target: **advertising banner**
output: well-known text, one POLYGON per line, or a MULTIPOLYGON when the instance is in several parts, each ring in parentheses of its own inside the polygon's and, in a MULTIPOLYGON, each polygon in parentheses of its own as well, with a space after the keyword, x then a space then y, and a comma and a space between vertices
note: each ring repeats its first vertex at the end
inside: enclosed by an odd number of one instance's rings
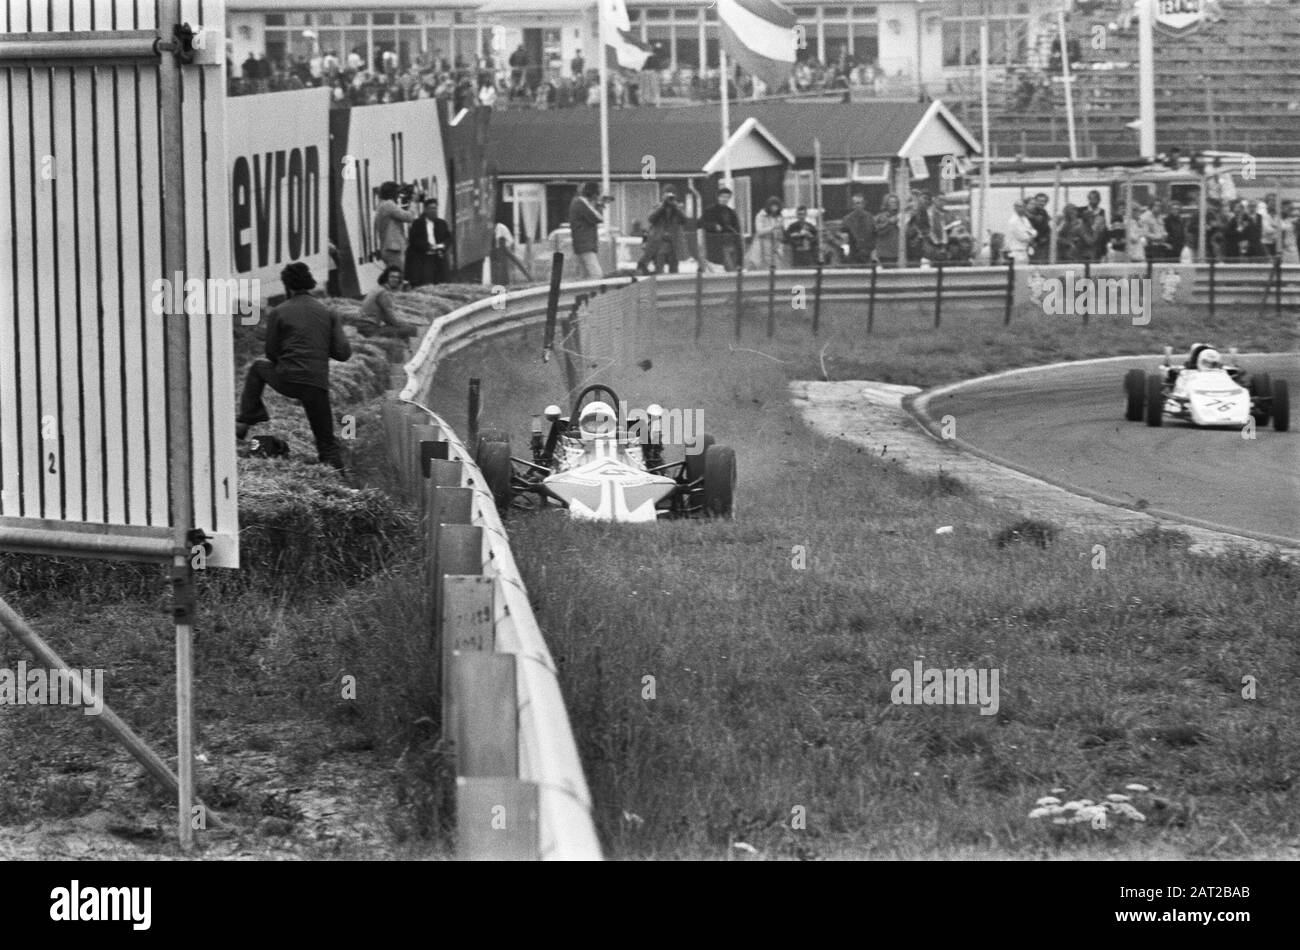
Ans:
POLYGON ((455 243, 455 269, 461 270, 480 262, 490 254, 496 217, 495 163, 488 160, 486 140, 492 109, 481 107, 463 113, 456 124, 444 123, 443 134, 449 156, 449 172, 454 183, 451 214, 448 218, 453 230, 455 243))
POLYGON ((329 267, 329 146, 328 135, 329 89, 313 89, 228 98, 226 131, 233 272, 237 277, 259 280, 262 300, 284 293, 278 276, 285 265, 296 260, 306 262, 323 286, 329 267))

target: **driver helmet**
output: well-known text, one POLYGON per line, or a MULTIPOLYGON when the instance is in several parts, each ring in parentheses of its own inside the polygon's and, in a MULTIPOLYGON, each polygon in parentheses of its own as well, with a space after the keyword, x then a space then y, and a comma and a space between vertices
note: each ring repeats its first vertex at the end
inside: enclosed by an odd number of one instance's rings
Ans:
POLYGON ((589 404, 582 409, 579 418, 579 430, 583 439, 607 438, 617 435, 617 416, 613 408, 604 402, 597 401, 589 404))
POLYGON ((1202 371, 1222 369, 1223 365, 1223 361, 1219 351, 1208 347, 1201 351, 1197 358, 1196 368, 1202 371))

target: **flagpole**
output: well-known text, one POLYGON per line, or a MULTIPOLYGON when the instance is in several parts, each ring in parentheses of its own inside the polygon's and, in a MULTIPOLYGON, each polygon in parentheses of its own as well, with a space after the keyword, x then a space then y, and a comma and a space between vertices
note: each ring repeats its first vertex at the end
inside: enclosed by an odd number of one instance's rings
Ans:
POLYGON ((600 142, 601 154, 602 196, 609 196, 611 191, 608 90, 608 57, 609 51, 606 27, 606 13, 605 6, 608 0, 598 0, 598 39, 599 55, 598 59, 600 90, 599 104, 600 108, 600 142))
MULTIPOLYGON (((988 92, 989 24, 986 16, 981 22, 979 38, 980 54, 980 74, 982 145, 980 217, 978 238, 981 242, 985 240, 984 234, 988 234, 991 241, 991 229, 987 220, 990 184, 990 126, 988 92)), ((983 246, 982 242, 978 248, 982 251, 983 246)), ((990 264, 994 263, 990 256, 990 264)))
POLYGON ((733 188, 731 164, 728 145, 730 120, 728 87, 729 82, 727 58, 724 46, 720 41, 719 46, 719 59, 721 78, 721 132, 723 156, 723 182, 728 188, 733 188))
POLYGON ((1139 95, 1140 149, 1142 157, 1154 160, 1156 152, 1154 89, 1154 52, 1152 10, 1152 0, 1138 0, 1139 20, 1139 95))
POLYGON ((1070 154, 1071 161, 1078 159, 1072 86, 1072 78, 1069 58, 1065 17, 1065 9, 1064 4, 1057 12, 1061 51, 1062 65, 1070 154))

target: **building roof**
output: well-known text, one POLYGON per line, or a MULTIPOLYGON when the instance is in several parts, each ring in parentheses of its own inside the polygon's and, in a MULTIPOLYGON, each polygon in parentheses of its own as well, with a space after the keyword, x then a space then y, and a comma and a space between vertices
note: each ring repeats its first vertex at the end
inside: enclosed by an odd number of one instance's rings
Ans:
MULTIPOLYGON (((590 176, 600 173, 600 141, 599 110, 588 106, 551 110, 507 110, 494 112, 489 123, 489 154, 493 156, 499 176, 590 176)), ((610 109, 610 171, 615 176, 642 175, 647 155, 653 157, 656 176, 698 176, 711 166, 721 147, 720 121, 716 111, 687 114, 687 110, 646 108, 610 109)), ((742 116, 733 118, 733 148, 741 137, 748 137, 772 155, 771 164, 792 160, 788 146, 757 122, 745 123, 742 116)))
MULTIPOLYGON (((814 140, 819 140, 824 159, 910 157, 910 149, 933 122, 973 153, 979 153, 979 144, 941 102, 921 103, 890 101, 842 102, 769 100, 736 102, 731 107, 732 144, 735 148, 739 135, 756 136, 784 161, 814 156, 814 140)), ((611 172, 615 175, 641 175, 646 155, 653 155, 657 174, 688 175, 717 171, 720 166, 720 104, 707 104, 683 107, 610 109, 611 172)), ((494 112, 490 124, 490 146, 501 176, 584 175, 599 173, 599 110, 588 106, 551 110, 507 110, 494 112)))
MULTIPOLYGON (((923 124, 933 121, 943 124, 974 153, 980 151, 978 142, 939 100, 929 103, 881 100, 849 102, 836 101, 752 100, 732 103, 731 120, 734 125, 750 117, 756 118, 771 134, 799 157, 812 157, 815 139, 819 140, 823 157, 888 158, 904 155, 923 124)), ((719 122, 720 104, 707 104, 666 110, 686 117, 687 113, 707 114, 715 125, 719 122)))

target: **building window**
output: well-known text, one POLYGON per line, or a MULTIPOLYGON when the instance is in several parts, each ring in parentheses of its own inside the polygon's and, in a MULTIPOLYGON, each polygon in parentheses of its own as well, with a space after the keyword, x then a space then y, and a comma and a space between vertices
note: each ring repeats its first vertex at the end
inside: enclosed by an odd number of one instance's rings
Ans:
POLYGON ((980 26, 987 5, 989 29, 989 60, 992 64, 1025 65, 1028 53, 1028 39, 1033 31, 1033 19, 1027 3, 1004 0, 991 0, 986 4, 978 0, 946 0, 943 12, 943 57, 945 67, 956 67, 977 65, 979 61, 979 46, 980 26))

